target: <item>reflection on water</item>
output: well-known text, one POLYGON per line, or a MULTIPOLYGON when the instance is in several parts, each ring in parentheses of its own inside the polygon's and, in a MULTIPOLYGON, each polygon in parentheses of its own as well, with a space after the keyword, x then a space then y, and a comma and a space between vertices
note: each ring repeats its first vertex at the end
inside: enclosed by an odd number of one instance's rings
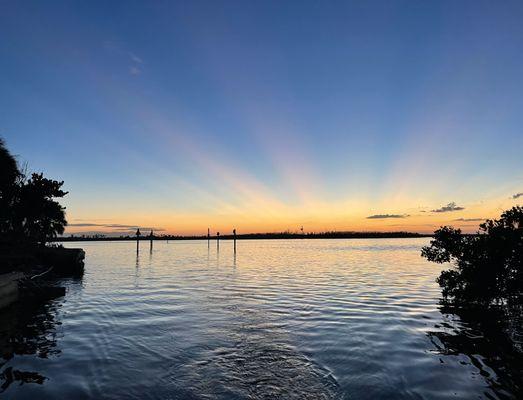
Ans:
POLYGON ((523 394, 523 324, 521 307, 486 310, 482 309, 457 309, 453 307, 443 306, 441 310, 443 317, 443 322, 435 325, 435 330, 427 332, 436 349, 436 353, 446 356, 450 359, 459 359, 462 365, 471 367, 471 374, 481 376, 487 383, 489 387, 485 394, 488 398, 513 398, 514 394, 523 394))
MULTIPOLYGON (((517 339, 522 332, 494 324, 475 323, 472 316, 439 308, 440 290, 434 281, 441 269, 419 257, 420 249, 429 239, 305 240, 238 241, 235 253, 233 241, 224 240, 212 247, 207 241, 179 241, 142 243, 138 253, 134 242, 82 243, 86 251, 86 272, 82 284, 65 281, 68 291, 64 301, 52 302, 26 320, 15 312, 0 321, 14 321, 15 328, 5 329, 0 345, 5 356, 1 368, 2 398, 23 399, 99 398, 110 399, 346 399, 439 399, 516 398, 521 386, 521 360, 508 340, 491 332, 507 332, 517 339)), ((502 320, 490 317, 486 321, 502 320)))
POLYGON ((4 392, 13 384, 36 383, 40 384, 44 383, 46 377, 35 371, 26 371, 7 365, 14 357, 32 355, 41 358, 46 358, 57 355, 61 351, 57 348, 56 325, 60 323, 56 321, 56 314, 57 302, 50 302, 43 305, 35 306, 25 303, 18 303, 7 308, 0 310, 0 347, 2 359, 0 363, 0 393, 4 392))

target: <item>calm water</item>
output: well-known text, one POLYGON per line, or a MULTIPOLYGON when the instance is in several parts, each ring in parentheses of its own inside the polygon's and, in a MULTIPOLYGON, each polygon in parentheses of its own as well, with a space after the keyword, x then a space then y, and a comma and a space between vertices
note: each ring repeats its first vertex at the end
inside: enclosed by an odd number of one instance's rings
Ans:
POLYGON ((66 280, 67 296, 51 303, 27 322, 22 315, 12 312, 19 326, 10 328, 26 348, 20 347, 13 358, 0 362, 4 386, 0 397, 11 399, 275 399, 444 399, 511 398, 510 392, 503 384, 503 378, 477 346, 458 346, 463 341, 481 340, 481 336, 456 316, 443 314, 438 310, 439 288, 434 281, 442 267, 425 262, 420 256, 420 249, 429 239, 371 240, 289 240, 239 241, 235 257, 231 242, 222 241, 218 253, 215 241, 208 247, 205 241, 155 242, 152 252, 144 241, 137 257, 135 242, 68 243, 66 247, 83 247, 86 251, 86 272, 82 280, 66 280))

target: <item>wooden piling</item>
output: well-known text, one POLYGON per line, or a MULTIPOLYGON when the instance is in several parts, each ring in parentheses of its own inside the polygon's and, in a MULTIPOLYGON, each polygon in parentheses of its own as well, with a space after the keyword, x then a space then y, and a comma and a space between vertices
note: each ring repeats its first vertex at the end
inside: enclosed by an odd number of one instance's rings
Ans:
POLYGON ((139 242, 141 234, 140 229, 138 228, 136 233, 137 245, 137 254, 139 251, 139 242))
POLYGON ((153 247, 153 243, 154 235, 152 229, 149 235, 150 243, 150 252, 152 252, 153 247))

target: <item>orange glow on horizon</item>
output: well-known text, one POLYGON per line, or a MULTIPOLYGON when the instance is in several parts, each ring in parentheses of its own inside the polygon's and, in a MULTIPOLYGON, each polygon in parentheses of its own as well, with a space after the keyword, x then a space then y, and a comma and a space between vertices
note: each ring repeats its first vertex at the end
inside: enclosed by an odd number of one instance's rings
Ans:
POLYGON ((96 211, 97 219, 92 221, 86 216, 70 215, 69 220, 70 224, 66 230, 66 235, 73 233, 78 234, 94 232, 116 235, 126 235, 132 230, 126 226, 138 226, 142 228, 153 228, 157 234, 192 235, 205 235, 209 227, 213 233, 218 231, 227 234, 235 228, 239 233, 298 232, 303 225, 305 232, 346 231, 377 231, 381 232, 400 231, 431 233, 443 224, 461 228, 465 232, 475 232, 482 221, 487 218, 498 218, 502 210, 513 207, 513 201, 507 198, 494 198, 478 204, 466 205, 463 210, 439 213, 432 212, 430 207, 401 207, 387 208, 381 204, 370 209, 363 200, 332 204, 316 202, 312 205, 294 207, 271 200, 261 200, 248 206, 242 207, 231 205, 221 210, 217 209, 206 212, 185 212, 181 209, 170 212, 131 212, 121 213, 111 210, 96 211), (394 215, 398 217, 368 219, 373 214, 386 215, 394 215), (87 224, 88 220, 96 223, 87 224))

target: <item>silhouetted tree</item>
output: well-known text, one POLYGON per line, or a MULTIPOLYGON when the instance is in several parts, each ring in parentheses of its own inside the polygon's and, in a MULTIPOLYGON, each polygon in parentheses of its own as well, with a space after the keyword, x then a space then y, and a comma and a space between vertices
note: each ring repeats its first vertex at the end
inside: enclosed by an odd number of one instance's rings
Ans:
POLYGON ((13 208, 20 185, 21 179, 21 175, 16 160, 5 146, 4 141, 0 138, 0 222, 0 238, 4 240, 13 229, 13 208))
POLYGON ((67 193, 60 189, 64 182, 44 178, 43 174, 33 173, 31 178, 21 187, 19 200, 15 209, 15 214, 18 220, 16 226, 21 228, 24 236, 38 243, 44 243, 48 239, 54 237, 58 234, 62 234, 67 223, 65 216, 65 208, 60 205, 54 198, 63 198, 67 193))
POLYGON ((422 248, 422 256, 433 262, 439 263, 452 262, 456 268, 443 271, 437 280, 442 289, 443 296, 448 300, 458 303, 477 303, 486 304, 512 302, 521 302, 523 295, 523 207, 517 206, 503 212, 499 220, 488 220, 482 224, 476 235, 463 235, 461 230, 445 226, 436 231, 430 245, 422 248))
POLYGON ((41 174, 33 173, 31 178, 27 179, 25 174, 21 172, 15 159, 5 147, 4 143, 0 138, 0 241, 7 242, 45 243, 47 239, 54 237, 58 234, 62 234, 67 223, 65 217, 65 208, 53 199, 63 197, 68 193, 61 189, 63 182, 47 179, 41 174))

